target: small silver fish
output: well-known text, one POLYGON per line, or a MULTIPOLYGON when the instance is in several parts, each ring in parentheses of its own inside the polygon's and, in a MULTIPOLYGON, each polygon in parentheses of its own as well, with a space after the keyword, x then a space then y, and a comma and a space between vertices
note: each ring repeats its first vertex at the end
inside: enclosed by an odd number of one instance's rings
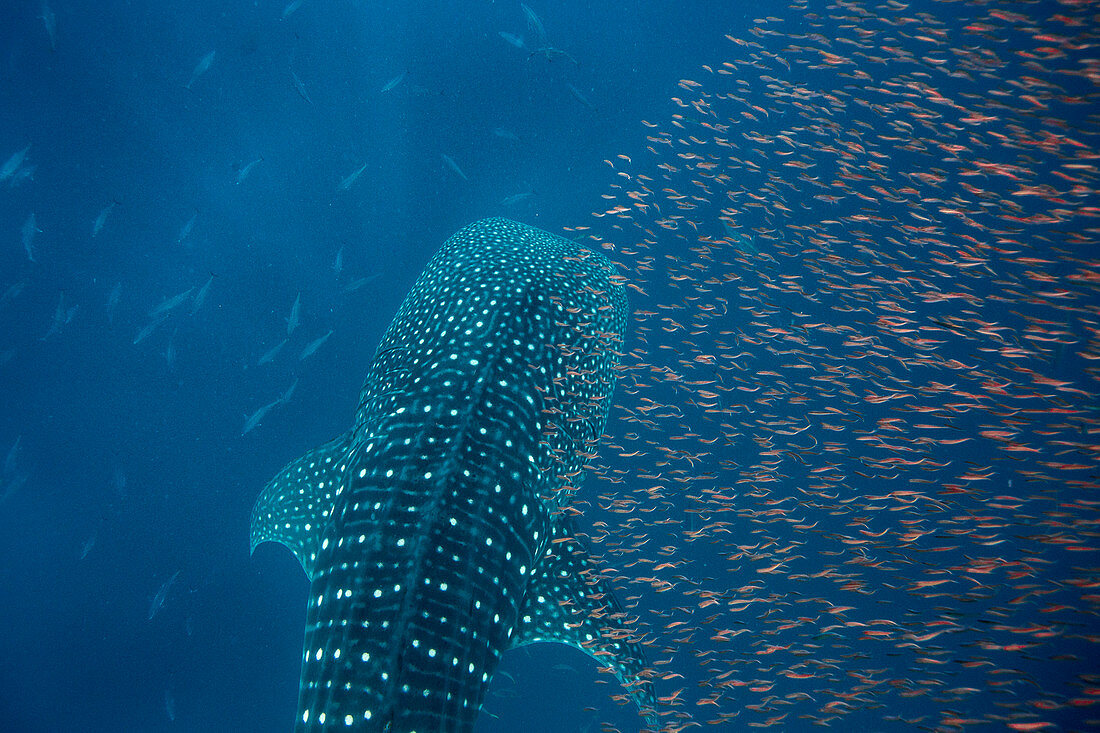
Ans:
POLYGON ((512 195, 505 198, 500 203, 505 206, 511 206, 529 199, 534 196, 534 191, 530 191, 512 195))
POLYGON ((311 99, 308 94, 305 85, 292 69, 290 72, 292 79, 293 85, 297 93, 309 104, 313 104, 311 99))
POLYGON ((295 378, 292 383, 279 400, 280 403, 287 403, 291 398, 299 382, 298 378, 295 378))
POLYGON ((42 230, 37 227, 36 220, 36 215, 32 212, 25 221, 21 231, 22 243, 27 257, 30 262, 36 263, 34 245, 34 241, 36 233, 41 233, 42 230))
POLYGON ((286 319, 287 329, 287 336, 290 336, 300 323, 300 292, 299 292, 293 304, 289 315, 286 319))
POLYGON ((0 306, 12 302, 22 293, 26 286, 25 282, 21 281, 15 283, 8 287, 2 295, 0 295, 0 306))
POLYGON ((470 180, 458 165, 453 158, 443 153, 441 156, 444 162, 449 169, 465 181, 470 180))
POLYGON ((176 350, 174 344, 175 337, 178 330, 175 330, 169 338, 168 342, 162 354, 169 369, 174 369, 176 358, 176 350))
POLYGON ((168 312, 176 308, 186 301, 194 290, 192 287, 174 296, 167 297, 158 305, 151 310, 148 315, 152 318, 168 312))
POLYGON ((352 186, 365 170, 367 166, 367 163, 365 163, 342 180, 338 185, 337 190, 342 191, 346 191, 352 186))
POLYGON ((24 149, 12 154, 0 169, 0 182, 13 178, 22 165, 31 146, 27 145, 24 149))
POLYGON ((95 545, 97 537, 97 530, 93 530, 92 534, 84 542, 81 547, 80 560, 85 559, 95 545))
POLYGON ((57 25, 56 16, 45 1, 42 4, 42 13, 41 17, 48 37, 51 50, 56 52, 57 48, 57 25))
POLYGON ((60 332, 63 326, 71 322, 80 306, 75 305, 69 308, 65 308, 64 292, 61 292, 50 329, 41 339, 43 341, 49 338, 50 336, 60 332))
POLYGON ((288 343, 288 339, 284 339, 262 355, 257 362, 258 365, 262 365, 271 362, 286 344, 288 343))
POLYGON ((299 357, 299 360, 303 360, 314 354, 328 339, 332 335, 333 331, 331 329, 329 332, 311 342, 304 348, 299 357))
POLYGON ((194 300, 190 312, 193 316, 204 304, 215 277, 212 273, 205 284, 201 287, 194 300))
POLYGON ((597 112, 597 108, 591 103, 577 87, 570 83, 571 84, 567 84, 569 90, 573 97, 584 106, 593 112, 597 112))
POLYGON ((333 265, 333 270, 338 277, 342 271, 343 267, 343 256, 344 248, 345 247, 341 246, 336 255, 333 265))
POLYGON ((299 9, 302 4, 303 0, 293 0, 285 6, 282 15, 282 19, 286 19, 296 11, 299 9))
POLYGON ((157 328, 161 325, 168 319, 168 315, 163 315, 154 318, 150 323, 140 330, 133 340, 133 344, 137 345, 146 339, 155 332, 157 328))
POLYGON ((546 45, 547 35, 543 23, 531 8, 525 4, 521 3, 521 8, 524 14, 527 24, 529 30, 534 34, 540 45, 546 45))
POLYGON ((209 70, 215 58, 215 51, 211 51, 202 57, 194 69, 190 79, 185 88, 190 90, 197 79, 209 70))
POLYGON ((517 48, 523 49, 526 47, 523 37, 502 31, 498 32, 499 36, 511 45, 517 48))
POLYGON ((97 236, 103 228, 109 215, 118 203, 117 201, 113 201, 101 210, 93 223, 92 236, 93 238, 97 236))
POLYGON ((160 588, 154 597, 150 605, 147 617, 150 621, 154 618, 164 605, 168 597, 170 591, 181 571, 176 571, 160 588))
POLYGON ((260 424, 262 420, 268 413, 272 409, 282 403, 281 397, 265 405, 256 410, 252 415, 246 416, 246 420, 242 432, 242 436, 248 433, 260 424))
POLYGON ((381 273, 375 273, 375 274, 355 279, 342 288, 341 292, 346 294, 353 292, 361 288, 365 285, 380 277, 381 273))
POLYGON ((380 90, 383 94, 384 93, 392 90, 400 84, 406 78, 407 71, 406 71, 389 80, 380 90))
POLYGON ((257 164, 263 161, 263 157, 261 155, 259 158, 238 169, 236 181, 236 184, 239 185, 245 181, 252 170, 257 164))
POLYGON ((196 211, 184 225, 179 232, 177 239, 177 243, 182 243, 190 234, 196 222, 198 212, 196 211))

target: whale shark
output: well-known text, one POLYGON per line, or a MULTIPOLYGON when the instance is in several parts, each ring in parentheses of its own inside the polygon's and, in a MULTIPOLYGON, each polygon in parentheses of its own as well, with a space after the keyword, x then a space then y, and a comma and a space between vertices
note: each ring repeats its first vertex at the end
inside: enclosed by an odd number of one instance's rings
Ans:
POLYGON ((497 217, 470 224, 449 238, 427 264, 381 340, 366 377, 351 429, 285 466, 261 492, 251 515, 251 549, 271 540, 292 550, 310 580, 295 731, 347 730, 386 733, 471 732, 502 654, 509 649, 539 641, 560 642, 584 651, 617 677, 637 705, 647 728, 657 728, 656 700, 635 621, 621 606, 573 528, 571 503, 604 430, 621 355, 627 310, 622 280, 605 256, 557 235, 497 217))

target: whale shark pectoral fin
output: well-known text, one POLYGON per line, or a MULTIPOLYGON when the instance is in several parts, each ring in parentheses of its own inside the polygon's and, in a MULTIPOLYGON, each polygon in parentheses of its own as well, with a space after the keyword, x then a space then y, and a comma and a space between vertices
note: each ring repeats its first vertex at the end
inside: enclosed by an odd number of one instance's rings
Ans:
POLYGON ((314 565, 319 547, 321 529, 328 520, 346 465, 345 459, 350 436, 346 434, 307 453, 286 465, 267 485, 258 498, 252 510, 250 528, 250 553, 262 542, 272 541, 282 543, 296 556, 311 581, 314 575, 314 565))
POLYGON ((542 641, 563 643, 574 647, 593 657, 601 666, 612 671, 631 695, 651 728, 657 730, 656 700, 638 634, 632 627, 634 623, 620 607, 609 584, 597 575, 597 568, 580 541, 574 538, 570 524, 559 518, 554 521, 552 540, 544 556, 532 570, 518 622, 512 636, 511 648, 542 641))

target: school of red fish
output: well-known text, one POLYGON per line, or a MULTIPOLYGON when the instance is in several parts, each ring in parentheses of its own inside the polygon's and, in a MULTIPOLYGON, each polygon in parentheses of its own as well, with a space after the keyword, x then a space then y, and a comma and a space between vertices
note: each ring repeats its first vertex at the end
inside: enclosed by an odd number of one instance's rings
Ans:
POLYGON ((795 3, 729 39, 728 57, 681 81, 670 120, 646 124, 650 156, 609 159, 616 180, 591 224, 569 230, 619 262, 634 315, 602 455, 575 511, 585 514, 586 537, 637 619, 663 709, 663 730, 830 726, 847 730, 898 727, 1031 731, 1100 728, 1100 564, 1097 559, 1100 341, 1100 204, 1095 189, 1100 161, 1100 18, 1091 2, 932 3, 934 14, 888 2, 795 3))

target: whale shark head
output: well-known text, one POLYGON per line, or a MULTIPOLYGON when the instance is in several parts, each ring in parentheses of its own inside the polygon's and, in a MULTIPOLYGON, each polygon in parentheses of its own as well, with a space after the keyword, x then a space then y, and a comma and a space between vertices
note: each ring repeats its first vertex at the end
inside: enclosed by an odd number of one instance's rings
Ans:
POLYGON ((416 282, 384 336, 368 371, 352 429, 286 466, 264 489, 252 512, 251 545, 279 541, 295 552, 310 580, 296 731, 332 729, 400 733, 472 730, 493 673, 506 649, 537 641, 556 641, 581 649, 615 672, 653 725, 655 704, 641 649, 624 614, 572 530, 564 512, 604 429, 626 323, 626 299, 609 262, 601 255, 555 235, 504 219, 487 219, 465 227, 445 243, 416 282))

